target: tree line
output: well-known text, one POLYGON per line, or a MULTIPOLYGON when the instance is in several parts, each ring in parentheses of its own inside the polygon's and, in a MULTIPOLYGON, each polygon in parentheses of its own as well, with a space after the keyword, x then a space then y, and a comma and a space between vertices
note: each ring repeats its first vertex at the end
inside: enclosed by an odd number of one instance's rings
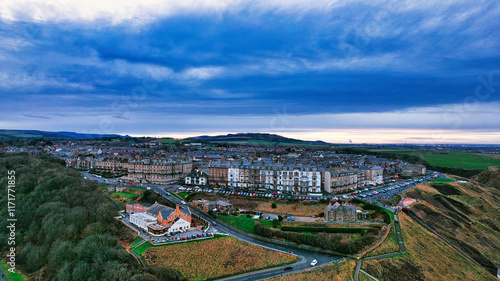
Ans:
MULTIPOLYGON (((7 186, 7 171, 15 169, 16 175, 16 250, 16 267, 29 276, 35 276, 42 280, 180 280, 184 278, 179 273, 168 269, 156 268, 141 268, 135 259, 119 243, 119 236, 123 234, 123 225, 114 218, 118 215, 119 206, 103 192, 99 190, 97 184, 83 179, 76 170, 64 167, 64 162, 48 156, 31 157, 26 154, 10 154, 0 153, 0 174, 4 175, 0 180, 3 186, 7 186)), ((0 228, 0 250, 5 253, 8 249, 7 239, 9 234, 6 226, 8 213, 6 208, 0 208, 1 223, 0 228)), ((7 206, 7 194, 3 191, 0 196, 0 206, 7 206)))

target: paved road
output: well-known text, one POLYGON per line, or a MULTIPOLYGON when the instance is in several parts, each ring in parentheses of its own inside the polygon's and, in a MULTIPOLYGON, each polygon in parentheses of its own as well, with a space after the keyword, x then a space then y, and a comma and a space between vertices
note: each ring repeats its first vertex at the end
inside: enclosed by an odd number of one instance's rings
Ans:
MULTIPOLYGON (((318 262, 317 266, 319 266, 341 259, 341 257, 302 250, 289 248, 284 246, 277 245, 272 243, 264 242, 242 234, 227 227, 219 223, 217 226, 211 226, 221 233, 226 233, 240 240, 274 250, 285 252, 292 251, 295 255, 299 256, 299 261, 294 266, 293 270, 284 271, 281 267, 268 269, 250 273, 251 274, 244 274, 222 279, 225 280, 257 280, 269 278, 281 275, 286 273, 296 272, 312 268, 310 264, 312 260, 316 259, 318 262)), ((166 194, 163 188, 159 187, 152 187, 152 190, 178 205, 182 205, 181 200, 172 196, 166 194)), ((192 208, 190 208, 192 213, 210 222, 215 221, 207 215, 192 208)))

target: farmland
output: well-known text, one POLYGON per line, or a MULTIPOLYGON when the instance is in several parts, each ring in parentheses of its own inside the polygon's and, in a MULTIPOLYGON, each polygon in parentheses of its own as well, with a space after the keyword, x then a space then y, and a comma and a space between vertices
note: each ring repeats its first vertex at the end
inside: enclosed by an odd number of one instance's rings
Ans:
POLYGON ((380 152, 399 153, 419 157, 433 166, 437 166, 455 168, 473 169, 484 170, 488 170, 490 166, 500 166, 500 158, 495 155, 478 153, 456 152, 435 152, 427 151, 423 152, 406 150, 395 149, 391 150, 370 150, 374 152, 380 152))
POLYGON ((407 250, 407 254, 395 258, 367 261, 363 262, 363 269, 372 275, 386 281, 415 280, 496 280, 494 276, 490 274, 483 268, 474 264, 460 255, 457 251, 436 238, 426 230, 414 222, 405 214, 401 213, 399 217, 401 223, 404 240, 407 250))
POLYGON ((186 277, 192 280, 204 280, 218 278, 225 276, 229 276, 265 268, 278 266, 295 262, 298 259, 294 256, 268 250, 242 242, 231 237, 223 237, 202 241, 195 241, 188 243, 181 243, 160 247, 150 247, 142 254, 149 266, 169 267, 180 272, 186 277))

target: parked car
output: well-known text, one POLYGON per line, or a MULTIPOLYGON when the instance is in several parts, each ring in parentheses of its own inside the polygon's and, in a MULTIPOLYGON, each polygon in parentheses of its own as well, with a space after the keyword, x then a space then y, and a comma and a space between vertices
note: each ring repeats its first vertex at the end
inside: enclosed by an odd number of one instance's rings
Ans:
POLYGON ((289 270, 293 269, 293 266, 291 265, 287 265, 283 267, 283 270, 289 270))
POLYGON ((185 201, 181 201, 181 204, 186 205, 186 202, 185 201))

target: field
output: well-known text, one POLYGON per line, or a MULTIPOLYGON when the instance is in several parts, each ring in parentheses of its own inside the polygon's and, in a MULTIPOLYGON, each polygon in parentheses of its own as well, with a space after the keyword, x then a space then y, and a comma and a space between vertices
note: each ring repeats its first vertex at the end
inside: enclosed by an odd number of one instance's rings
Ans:
POLYGON ((406 214, 402 213, 399 216, 400 220, 407 253, 404 255, 386 259, 367 261, 363 262, 363 269, 380 280, 390 281, 409 280, 422 281, 429 280, 496 280, 496 278, 481 267, 479 267, 463 257, 452 248, 437 239, 431 234, 413 221, 406 214))
POLYGON ((471 153, 461 152, 422 152, 403 150, 393 149, 395 150, 387 150, 383 151, 379 150, 370 150, 376 152, 400 153, 420 157, 431 165, 436 166, 455 168, 473 169, 486 170, 491 166, 500 166, 500 158, 490 154, 471 153))
POLYGON ((202 241, 195 241, 188 243, 181 243, 160 247, 150 247, 142 254, 149 266, 168 267, 178 271, 191 280, 203 280, 219 278, 225 276, 229 276, 251 271, 288 264, 295 262, 297 258, 293 256, 269 250, 240 241, 231 237, 228 236, 219 238, 202 241))
POLYGON ((4 261, 0 261, 0 265, 7 276, 8 280, 11 281, 24 281, 25 279, 23 276, 16 271, 16 273, 12 273, 7 270, 10 268, 4 261))
POLYGON ((210 201, 219 200, 228 201, 237 208, 245 210, 250 210, 259 211, 267 213, 282 214, 286 213, 297 216, 308 216, 317 215, 324 212, 324 207, 328 204, 311 204, 295 203, 277 200, 273 200, 265 198, 253 198, 228 196, 213 194, 203 194, 200 193, 191 195, 190 200, 205 199, 210 201), (277 208, 271 208, 272 201, 277 203, 277 208))
POLYGON ((261 222, 264 226, 272 227, 272 222, 268 220, 258 219, 247 218, 246 215, 235 216, 231 216, 223 215, 218 217, 219 219, 240 229, 246 232, 252 233, 255 234, 254 226, 254 222, 257 221, 261 222))
POLYGON ((355 262, 352 260, 348 260, 345 264, 341 265, 337 268, 331 269, 326 269, 332 266, 330 264, 326 265, 312 269, 301 272, 286 275, 265 280, 268 281, 314 281, 337 280, 354 280, 353 277, 355 266, 355 262))
POLYGON ((300 216, 308 216, 308 217, 313 215, 317 216, 324 211, 324 209, 327 204, 313 204, 307 205, 300 203, 291 203, 277 202, 277 208, 271 208, 272 201, 269 202, 261 202, 256 206, 254 210, 268 213, 284 214, 286 213, 291 215, 300 216))

